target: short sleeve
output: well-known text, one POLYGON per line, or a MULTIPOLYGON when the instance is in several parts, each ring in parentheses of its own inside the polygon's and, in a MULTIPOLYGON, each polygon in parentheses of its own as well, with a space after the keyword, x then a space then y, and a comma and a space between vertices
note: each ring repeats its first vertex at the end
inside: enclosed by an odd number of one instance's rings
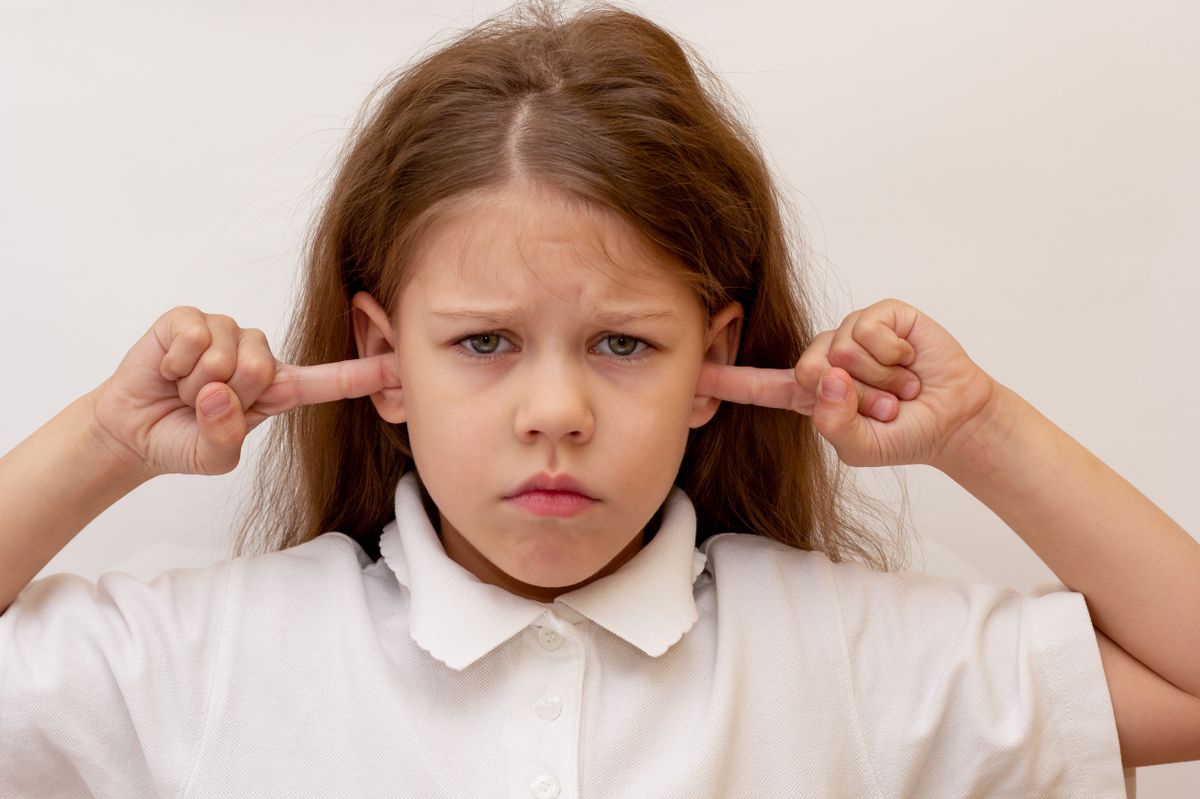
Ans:
POLYGON ((1055 583, 1026 593, 998 586, 962 583, 910 572, 880 573, 856 564, 833 564, 855 699, 865 743, 883 796, 1126 797, 1126 775, 1122 770, 1114 716, 1093 627, 1083 596, 1055 583))
POLYGON ((107 572, 94 583, 74 574, 56 574, 31 582, 0 617, 0 796, 174 796, 182 794, 204 730, 206 711, 223 638, 221 631, 233 560, 199 569, 168 570, 148 584, 122 572, 107 572))

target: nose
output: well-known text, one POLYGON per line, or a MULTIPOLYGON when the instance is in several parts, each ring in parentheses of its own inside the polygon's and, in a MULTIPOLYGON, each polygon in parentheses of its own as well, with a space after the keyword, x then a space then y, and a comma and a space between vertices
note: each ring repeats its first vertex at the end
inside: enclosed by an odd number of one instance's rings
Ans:
POLYGON ((564 441, 581 444, 590 440, 594 431, 595 420, 586 382, 587 376, 584 369, 571 363, 565 358, 544 358, 540 364, 530 370, 521 389, 523 395, 514 419, 516 436, 523 442, 532 444, 541 435, 554 445, 564 441))

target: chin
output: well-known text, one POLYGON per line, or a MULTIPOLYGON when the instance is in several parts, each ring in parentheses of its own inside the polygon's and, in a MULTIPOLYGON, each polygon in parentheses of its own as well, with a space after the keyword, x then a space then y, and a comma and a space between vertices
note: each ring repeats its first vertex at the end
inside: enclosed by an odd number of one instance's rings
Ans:
POLYGON ((518 580, 529 585, 541 588, 564 588, 586 580, 598 571, 600 567, 590 570, 577 570, 565 571, 561 568, 531 569, 526 568, 520 572, 510 575, 518 580))
POLYGON ((561 588, 577 584, 589 579, 603 567, 603 563, 587 564, 558 548, 551 548, 550 551, 541 551, 528 554, 515 565, 515 570, 509 572, 510 576, 526 584, 542 588, 561 588))

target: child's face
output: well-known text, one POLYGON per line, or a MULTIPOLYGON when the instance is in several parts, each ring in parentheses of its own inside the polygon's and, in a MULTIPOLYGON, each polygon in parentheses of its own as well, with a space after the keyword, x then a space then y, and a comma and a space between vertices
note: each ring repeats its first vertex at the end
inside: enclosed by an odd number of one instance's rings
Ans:
POLYGON ((669 273, 632 227, 612 216, 570 207, 552 195, 528 192, 493 195, 469 215, 444 221, 427 234, 399 302, 395 343, 402 382, 402 408, 393 408, 393 421, 404 415, 419 476, 440 511, 440 533, 448 555, 485 581, 544 602, 579 585, 615 570, 640 548, 642 530, 670 491, 682 458, 689 428, 705 424, 716 410, 717 401, 694 396, 701 364, 712 340, 719 339, 717 358, 732 362, 741 310, 734 304, 717 315, 710 330, 699 298, 676 276, 669 273), (571 475, 595 501, 570 516, 539 515, 509 499, 522 483, 540 473, 571 475), (469 318, 452 314, 493 312, 504 318, 469 318), (623 314, 646 314, 645 319, 617 320, 623 314))

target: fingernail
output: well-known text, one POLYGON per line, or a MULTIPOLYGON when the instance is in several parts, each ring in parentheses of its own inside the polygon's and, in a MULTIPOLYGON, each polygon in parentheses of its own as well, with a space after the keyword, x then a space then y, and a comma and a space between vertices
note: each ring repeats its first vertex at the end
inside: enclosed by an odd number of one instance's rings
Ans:
POLYGON ((843 382, 827 375, 821 379, 821 390, 822 396, 828 399, 838 400, 843 399, 848 395, 848 386, 843 382))
POLYGON ((200 403, 200 408, 204 415, 208 417, 216 417, 224 413, 230 406, 230 400, 227 391, 222 390, 214 393, 200 403))
POLYGON ((906 383, 901 390, 899 395, 901 399, 910 400, 916 397, 920 389, 920 381, 915 379, 906 383))
POLYGON ((894 399, 887 397, 882 397, 875 402, 873 408, 872 415, 876 418, 881 420, 889 416, 892 412, 894 399))

